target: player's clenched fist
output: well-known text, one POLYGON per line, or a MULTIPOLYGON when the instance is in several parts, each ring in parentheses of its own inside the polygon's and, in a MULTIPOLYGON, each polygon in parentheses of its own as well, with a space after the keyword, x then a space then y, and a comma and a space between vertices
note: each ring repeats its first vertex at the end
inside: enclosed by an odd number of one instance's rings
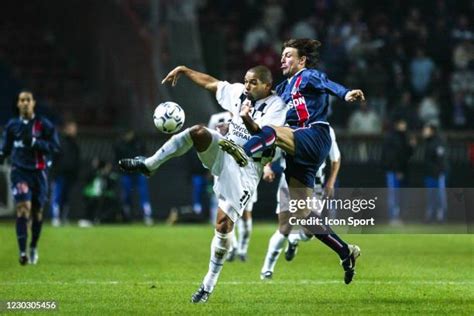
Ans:
POLYGON ((348 92, 347 93, 345 96, 345 101, 350 102, 352 102, 358 100, 365 100, 365 98, 364 93, 359 89, 355 89, 357 90, 352 90, 348 92))

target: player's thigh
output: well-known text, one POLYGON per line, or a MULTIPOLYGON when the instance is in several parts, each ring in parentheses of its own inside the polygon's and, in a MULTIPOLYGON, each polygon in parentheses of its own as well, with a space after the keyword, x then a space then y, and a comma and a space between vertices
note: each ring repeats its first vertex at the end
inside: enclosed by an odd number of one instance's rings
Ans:
POLYGON ((278 214, 279 230, 280 233, 284 235, 288 235, 290 234, 292 229, 292 225, 290 225, 290 219, 292 216, 294 214, 288 211, 283 211, 278 214))
POLYGON ((47 200, 49 189, 49 183, 47 177, 46 171, 35 171, 34 178, 32 190, 32 200, 31 198, 32 205, 32 209, 37 210, 42 210, 47 200))
POLYGON ((208 149, 213 139, 212 135, 207 128, 201 125, 195 125, 190 128, 190 135, 193 142, 195 148, 198 152, 202 152, 208 149))
POLYGON ((211 137, 211 140, 207 148, 203 151, 198 151, 197 153, 199 158, 204 166, 211 171, 214 176, 218 176, 221 172, 223 163, 223 153, 220 149, 218 144, 219 140, 223 138, 218 132, 205 128, 211 137))
POLYGON ((275 144, 287 153, 291 155, 295 155, 295 143, 293 131, 291 128, 287 127, 273 127, 276 132, 277 139, 275 144))
POLYGON ((11 172, 10 176, 11 190, 14 200, 17 213, 19 212, 24 213, 27 207, 28 213, 31 208, 31 202, 33 194, 32 191, 34 185, 33 184, 31 172, 25 171, 18 169, 16 169, 11 172))

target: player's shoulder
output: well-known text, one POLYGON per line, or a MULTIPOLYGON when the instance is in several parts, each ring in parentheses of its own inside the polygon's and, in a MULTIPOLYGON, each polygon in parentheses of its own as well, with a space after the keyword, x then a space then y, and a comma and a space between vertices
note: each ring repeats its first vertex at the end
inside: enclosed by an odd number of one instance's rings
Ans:
POLYGON ((19 118, 20 117, 12 117, 14 118, 10 118, 5 125, 4 128, 6 130, 17 124, 21 122, 19 118))
POLYGON ((305 69, 302 73, 301 87, 311 86, 315 86, 316 87, 323 81, 327 80, 327 74, 317 69, 312 68, 310 69, 305 69))
POLYGON ((225 90, 231 93, 234 92, 240 92, 244 90, 245 88, 244 84, 240 83, 231 83, 227 81, 219 81, 218 84, 218 90, 225 90))
POLYGON ((286 104, 282 98, 278 95, 274 93, 272 93, 272 94, 268 99, 266 103, 267 103, 276 107, 286 107, 286 104))
POLYGON ((36 119, 41 122, 44 127, 49 128, 54 128, 55 126, 53 122, 50 119, 43 115, 38 115, 37 114, 36 119))

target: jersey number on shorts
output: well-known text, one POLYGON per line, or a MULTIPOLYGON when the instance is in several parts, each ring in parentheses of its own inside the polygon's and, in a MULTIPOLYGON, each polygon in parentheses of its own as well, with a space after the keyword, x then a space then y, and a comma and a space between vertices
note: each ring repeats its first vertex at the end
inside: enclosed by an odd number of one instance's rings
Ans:
POLYGON ((245 190, 243 191, 244 193, 240 199, 240 203, 242 207, 246 205, 250 197, 250 195, 248 190, 245 190))

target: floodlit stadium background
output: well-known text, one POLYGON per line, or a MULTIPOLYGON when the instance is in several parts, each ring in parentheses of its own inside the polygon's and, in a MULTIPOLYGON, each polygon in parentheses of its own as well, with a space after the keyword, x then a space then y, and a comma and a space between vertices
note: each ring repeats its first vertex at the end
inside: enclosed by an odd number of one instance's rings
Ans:
MULTIPOLYGON (((114 162, 113 144, 126 129, 134 129, 146 143, 148 155, 167 139, 155 131, 150 117, 154 107, 162 101, 173 100, 182 105, 187 115, 186 126, 207 122, 210 114, 220 111, 213 97, 184 79, 174 88, 160 84, 162 77, 175 66, 183 64, 230 82, 241 81, 247 67, 261 63, 272 69, 276 83, 281 80, 279 58, 282 40, 291 37, 318 38, 322 43, 320 69, 326 71, 332 79, 353 88, 362 88, 366 93, 368 110, 374 112, 368 122, 362 125, 354 116, 359 109, 359 104, 343 104, 336 100, 332 101, 330 122, 336 130, 342 154, 342 166, 338 183, 339 187, 385 187, 385 177, 381 160, 382 142, 395 116, 403 115, 409 123, 410 133, 417 136, 419 146, 410 162, 407 187, 423 187, 423 149, 420 130, 424 122, 437 122, 446 138, 449 161, 447 187, 473 187, 472 169, 474 157, 474 89, 473 54, 472 1, 298 1, 297 5, 290 1, 174 1, 144 0, 110 1, 30 1, 2 2, 0 13, 0 123, 4 124, 14 113, 13 101, 19 88, 28 87, 34 91, 38 100, 37 111, 50 117, 59 124, 70 119, 78 122, 82 157, 81 176, 93 157, 114 162)), ((171 207, 189 205, 191 200, 192 155, 169 162, 150 181, 155 216, 165 219, 171 207)), ((256 208, 255 218, 273 218, 273 185, 263 184, 260 189, 262 197, 256 208)), ((78 218, 83 207, 79 185, 71 205, 70 218, 78 218)))

